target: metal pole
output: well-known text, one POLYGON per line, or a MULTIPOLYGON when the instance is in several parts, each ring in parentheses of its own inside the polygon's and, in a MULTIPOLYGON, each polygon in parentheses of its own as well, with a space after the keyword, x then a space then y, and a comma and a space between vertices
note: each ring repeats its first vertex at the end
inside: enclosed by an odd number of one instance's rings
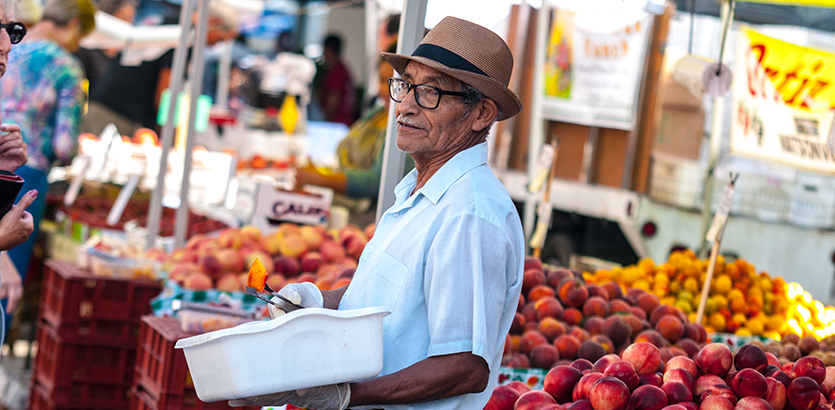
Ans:
POLYGON ((190 177, 192 165, 192 154, 195 138, 195 117, 198 101, 201 94, 204 69, 205 50, 208 21, 208 5, 211 0, 199 0, 199 20, 196 27, 196 33, 193 62, 190 72, 191 89, 189 102, 188 131, 186 137, 183 174, 180 193, 180 205, 177 209, 175 231, 175 246, 179 248, 185 245, 189 219, 188 195, 190 186, 190 177))
POLYGON ((191 14, 194 0, 184 0, 181 6, 179 24, 182 30, 180 40, 174 54, 174 59, 168 87, 171 92, 171 100, 169 106, 167 118, 162 130, 160 164, 156 187, 152 192, 148 215, 149 214, 147 228, 148 236, 147 248, 154 247, 159 231, 159 226, 162 214, 162 200, 164 189, 166 171, 168 167, 168 160, 170 148, 173 144, 176 103, 183 88, 184 78, 183 74, 185 70, 192 25, 191 14))
MULTIPOLYGON (((388 122, 384 152, 378 203, 376 217, 376 221, 380 221, 382 214, 395 203, 394 188, 403 176, 403 172, 405 164, 405 154, 396 147, 397 124, 395 112, 396 104, 392 102, 389 107, 388 122)), ((397 51, 400 54, 411 54, 423 38, 427 0, 404 0, 404 4, 399 31, 397 51)))
POLYGON ((366 60, 368 65, 368 75, 366 79, 367 83, 365 95, 363 99, 363 108, 376 97, 378 89, 378 72, 377 68, 380 60, 380 52, 385 50, 377 50, 378 34, 379 27, 378 14, 379 9, 376 1, 370 0, 366 0, 364 5, 365 9, 365 22, 366 26, 365 35, 366 60))
POLYGON ((234 40, 223 41, 221 46, 222 48, 218 64, 218 72, 216 98, 215 105, 225 108, 228 108, 229 85, 231 76, 232 52, 234 40))

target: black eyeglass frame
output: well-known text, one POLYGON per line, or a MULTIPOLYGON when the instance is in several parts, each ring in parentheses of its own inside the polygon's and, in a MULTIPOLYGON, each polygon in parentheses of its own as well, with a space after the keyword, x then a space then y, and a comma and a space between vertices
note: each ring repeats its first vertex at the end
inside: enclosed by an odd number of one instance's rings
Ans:
POLYGON ((392 100, 398 103, 402 103, 405 99, 397 100, 394 94, 393 85, 394 82, 399 82, 408 85, 406 96, 414 89, 415 91, 415 97, 417 104, 423 108, 432 110, 437 108, 439 106, 441 99, 444 95, 448 95, 462 97, 466 96, 467 92, 457 92, 444 90, 432 85, 426 84, 413 84, 399 78, 389 78, 388 81, 390 96, 392 100), (438 99, 436 104, 432 107, 425 106, 420 99, 420 93, 417 92, 417 87, 429 87, 438 92, 438 99))
POLYGON ((16 44, 20 43, 27 33, 27 28, 23 23, 14 21, 9 23, 0 23, 0 29, 5 29, 10 38, 11 44, 16 44), (18 28, 17 33, 13 33, 14 28, 18 28), (16 36, 19 35, 19 37, 16 36))

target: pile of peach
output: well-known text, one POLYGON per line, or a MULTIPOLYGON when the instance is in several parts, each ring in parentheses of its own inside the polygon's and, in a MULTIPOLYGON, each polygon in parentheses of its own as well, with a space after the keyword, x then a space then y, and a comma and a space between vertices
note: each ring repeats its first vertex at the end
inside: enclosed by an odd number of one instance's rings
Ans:
POLYGON ((684 313, 674 307, 660 304, 656 296, 639 289, 630 289, 625 295, 619 286, 612 282, 601 285, 584 285, 577 271, 543 266, 539 260, 530 257, 526 259, 522 293, 516 314, 506 341, 502 365, 515 368, 533 367, 547 369, 579 358, 593 362, 608 354, 619 353, 635 342, 648 342, 660 349, 660 353, 665 359, 678 355, 693 355, 708 338, 703 326, 690 323, 684 313))
POLYGON ((188 289, 197 290, 216 289, 229 292, 243 292, 247 277, 247 270, 257 258, 262 263, 269 275, 267 281, 271 288, 278 289, 291 282, 312 282, 324 290, 341 287, 350 283, 361 253, 374 231, 374 224, 364 229, 351 225, 337 231, 330 231, 318 226, 302 226, 286 223, 278 226, 275 232, 263 234, 254 226, 247 226, 240 229, 226 229, 215 237, 200 235, 192 237, 184 248, 175 250, 170 255, 155 249, 147 250, 146 257, 163 263, 169 279, 176 281, 188 289))
POLYGON ((651 343, 642 342, 631 345, 618 355, 609 354, 593 362, 581 359, 551 369, 545 377, 543 390, 532 390, 522 382, 515 382, 495 388, 484 410, 814 410, 832 410, 835 397, 835 367, 825 367, 820 358, 809 356, 781 365, 776 357, 755 345, 745 345, 734 355, 726 345, 717 343, 707 344, 691 357, 679 356, 664 360, 660 350, 651 343))

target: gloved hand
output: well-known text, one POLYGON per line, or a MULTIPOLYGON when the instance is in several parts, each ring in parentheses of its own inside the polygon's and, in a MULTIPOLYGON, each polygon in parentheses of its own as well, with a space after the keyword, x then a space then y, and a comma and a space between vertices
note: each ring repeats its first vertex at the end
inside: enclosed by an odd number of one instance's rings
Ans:
MULTIPOLYGON (((313 307, 323 308, 323 296, 320 290, 313 283, 307 282, 301 282, 303 283, 289 284, 283 287, 278 293, 298 305, 306 308, 313 307)), ((268 307, 271 319, 274 319, 284 314, 292 309, 281 309, 269 303, 268 307)), ((284 306, 287 304, 275 295, 271 300, 280 306, 284 306)))
POLYGON ((252 406, 280 406, 286 404, 291 404, 297 407, 304 408, 322 410, 346 410, 350 401, 350 388, 347 382, 339 384, 329 385, 278 393, 256 396, 240 399, 235 399, 228 401, 229 406, 233 407, 252 406))

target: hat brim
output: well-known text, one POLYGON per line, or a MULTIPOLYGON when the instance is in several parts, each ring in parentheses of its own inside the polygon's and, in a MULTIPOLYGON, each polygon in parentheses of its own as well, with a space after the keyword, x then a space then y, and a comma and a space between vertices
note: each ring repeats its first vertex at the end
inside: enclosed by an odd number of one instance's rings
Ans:
POLYGON ((443 64, 429 58, 417 56, 407 56, 399 54, 383 52, 382 55, 386 60, 401 76, 407 66, 411 60, 435 69, 472 86, 496 103, 500 111, 496 121, 501 121, 512 117, 521 111, 522 105, 515 93, 499 82, 487 76, 448 67, 443 64))

